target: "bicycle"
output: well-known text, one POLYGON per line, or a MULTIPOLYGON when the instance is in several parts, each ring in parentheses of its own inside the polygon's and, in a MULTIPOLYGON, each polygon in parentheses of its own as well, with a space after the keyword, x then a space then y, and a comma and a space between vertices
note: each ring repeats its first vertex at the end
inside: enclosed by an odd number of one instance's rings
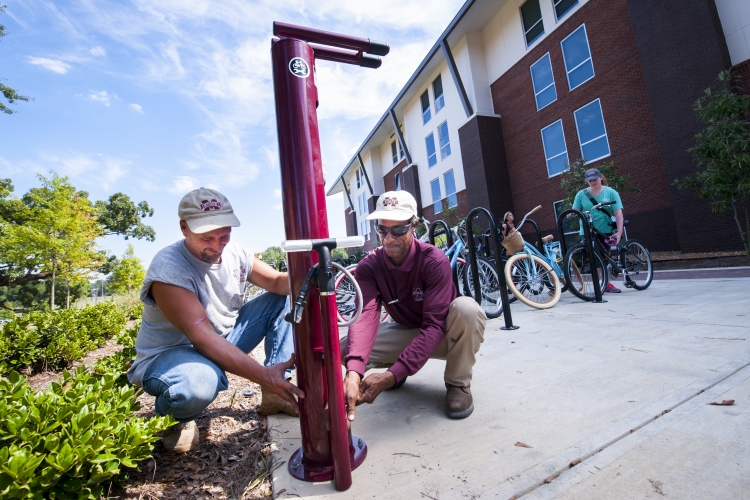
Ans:
POLYGON ((646 290, 650 285, 653 278, 653 269, 650 254, 646 247, 636 240, 621 241, 616 248, 618 254, 617 258, 612 258, 611 251, 602 241, 608 236, 599 231, 594 227, 591 212, 613 204, 615 202, 604 202, 593 206, 591 210, 582 212, 584 216, 584 221, 588 226, 591 236, 594 253, 593 259, 589 258, 585 243, 580 243, 570 248, 563 259, 563 269, 570 291, 580 299, 590 301, 595 300, 595 294, 593 286, 595 273, 600 286, 600 290, 604 290, 608 282, 610 271, 615 278, 620 274, 624 275, 625 286, 640 290, 646 290))
MULTIPOLYGON (((559 300, 564 288, 562 284, 564 273, 558 265, 559 248, 559 242, 552 242, 552 234, 542 238, 544 253, 542 253, 532 245, 525 241, 523 250, 510 256, 505 266, 505 272, 506 282, 511 293, 526 305, 539 309, 546 309, 554 306, 559 300)), ((522 227, 527 218, 542 206, 537 206, 524 217, 518 228, 522 227)))

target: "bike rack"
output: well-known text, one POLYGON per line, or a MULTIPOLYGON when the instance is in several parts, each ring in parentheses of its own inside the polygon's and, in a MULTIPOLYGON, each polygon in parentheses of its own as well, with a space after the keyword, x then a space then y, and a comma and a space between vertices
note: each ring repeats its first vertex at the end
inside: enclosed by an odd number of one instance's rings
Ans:
MULTIPOLYGON (((471 271, 473 275, 479 277, 476 253, 476 244, 474 240, 473 229, 473 219, 481 213, 486 215, 489 221, 490 225, 492 247, 501 288, 500 293, 503 306, 503 314, 505 325, 500 330, 514 330, 520 327, 513 324, 507 292, 507 285, 504 272, 505 265, 500 250, 500 236, 493 216, 486 208, 478 207, 470 211, 466 218, 467 244, 469 252, 471 271)), ((473 297, 481 306, 481 290, 479 279, 475 279, 473 284, 474 286, 473 297)))
MULTIPOLYGON (((381 60, 373 55, 385 55, 390 51, 387 44, 366 39, 287 24, 274 22, 271 48, 284 220, 286 240, 321 240, 329 238, 325 191, 317 115, 318 95, 314 74, 316 58, 376 68, 381 60)), ((289 459, 288 468, 292 476, 304 481, 325 481, 333 479, 336 490, 346 490, 352 485, 351 472, 366 458, 366 445, 360 438, 347 438, 347 428, 341 428, 344 401, 332 401, 344 393, 339 353, 327 352, 322 332, 325 319, 321 318, 319 294, 312 294, 298 324, 294 325, 295 351, 298 384, 307 396, 299 401, 302 445, 289 459), (338 365, 331 364, 337 358, 338 365)), ((298 296, 308 272, 319 258, 313 251, 288 254, 288 277, 292 296, 298 296)), ((332 328, 339 328, 334 320, 332 328)))
MULTIPOLYGON (((439 224, 441 226, 445 232, 447 240, 447 248, 451 248, 454 244, 453 237, 452 233, 448 224, 443 220, 439 220, 431 223, 428 234, 429 241, 431 245, 435 246, 435 236, 436 228, 439 224)), ((455 287, 458 292, 459 289, 457 271, 455 267, 452 270, 452 276, 455 287)))
POLYGON ((530 219, 526 219, 523 224, 519 228, 518 226, 517 230, 520 234, 522 227, 528 223, 534 227, 537 237, 536 246, 540 253, 544 254, 544 250, 542 240, 541 231, 539 226, 536 221, 530 219))
MULTIPOLYGON (((564 236, 563 221, 569 214, 573 214, 577 215, 584 230, 584 238, 587 252, 590 256, 594 254, 593 244, 588 224, 584 224, 585 218, 582 212, 576 209, 571 208, 562 212, 558 217, 557 222, 558 239, 560 242, 561 252, 564 258, 567 253, 567 245, 564 236)), ((592 274, 592 279, 595 295, 594 303, 606 303, 607 301, 602 298, 602 293, 598 279, 593 279, 593 271, 592 274)), ((607 273, 606 267, 602 272, 607 273)))

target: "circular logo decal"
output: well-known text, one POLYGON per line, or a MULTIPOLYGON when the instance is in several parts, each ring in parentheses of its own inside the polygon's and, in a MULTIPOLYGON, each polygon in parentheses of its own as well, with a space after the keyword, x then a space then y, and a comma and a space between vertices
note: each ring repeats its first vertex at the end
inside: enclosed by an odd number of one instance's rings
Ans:
POLYGON ((307 62, 301 58, 296 57, 290 60, 289 66, 290 72, 295 76, 302 78, 306 78, 310 75, 310 70, 309 66, 307 62))

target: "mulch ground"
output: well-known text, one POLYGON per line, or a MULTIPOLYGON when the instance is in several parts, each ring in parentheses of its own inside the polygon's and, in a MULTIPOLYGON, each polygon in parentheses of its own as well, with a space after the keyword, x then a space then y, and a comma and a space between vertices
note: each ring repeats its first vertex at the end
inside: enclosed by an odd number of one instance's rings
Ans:
MULTIPOLYGON (((140 463, 137 471, 132 471, 126 484, 109 492, 108 499, 224 499, 251 500, 272 498, 271 475, 275 445, 270 438, 266 418, 259 413, 261 399, 260 386, 228 373, 229 389, 218 394, 217 398, 196 420, 199 429, 201 444, 197 450, 180 455, 165 450, 158 441, 150 459, 140 463)), ((61 374, 54 372, 43 372, 28 378, 31 386, 43 390, 61 374)), ((111 340, 107 345, 88 354, 86 358, 77 364, 88 364, 120 348, 111 340)), ((153 397, 144 393, 138 399, 141 405, 138 416, 149 417, 154 416, 153 397)), ((263 354, 262 349, 252 354, 262 362, 263 354)))

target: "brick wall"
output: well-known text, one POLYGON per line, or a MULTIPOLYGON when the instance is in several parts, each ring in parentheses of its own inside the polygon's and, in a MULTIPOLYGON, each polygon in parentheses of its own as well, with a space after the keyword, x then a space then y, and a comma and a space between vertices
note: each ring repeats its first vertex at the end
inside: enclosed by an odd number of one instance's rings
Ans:
POLYGON ((540 130, 561 118, 570 162, 581 156, 573 112, 596 99, 600 99, 610 146, 611 156, 589 164, 593 167, 603 162, 614 162, 620 172, 631 176, 642 192, 623 194, 626 217, 631 221, 629 236, 639 238, 653 250, 678 249, 669 193, 669 180, 665 174, 633 30, 629 18, 627 0, 592 0, 575 13, 512 68, 491 85, 495 112, 502 116, 502 130, 514 207, 518 218, 540 203, 543 208, 535 217, 544 232, 556 227, 552 203, 565 197, 558 176, 548 177, 540 130), (594 78, 573 90, 569 91, 560 41, 585 23, 595 74, 594 78), (549 51, 558 100, 537 112, 529 66, 549 51), (660 220, 652 221, 637 214, 660 213, 660 220), (650 230, 656 224, 658 231, 650 230))
POLYGON ((680 249, 686 251, 741 250, 741 242, 729 213, 721 215, 712 213, 707 200, 701 200, 690 190, 678 190, 670 181, 686 177, 696 170, 696 161, 687 150, 694 145, 694 137, 703 127, 692 111, 693 103, 703 95, 705 89, 715 84, 718 73, 731 65, 714 0, 629 0, 628 7, 655 126, 657 140, 665 174, 669 184, 669 200, 672 207, 680 249))

